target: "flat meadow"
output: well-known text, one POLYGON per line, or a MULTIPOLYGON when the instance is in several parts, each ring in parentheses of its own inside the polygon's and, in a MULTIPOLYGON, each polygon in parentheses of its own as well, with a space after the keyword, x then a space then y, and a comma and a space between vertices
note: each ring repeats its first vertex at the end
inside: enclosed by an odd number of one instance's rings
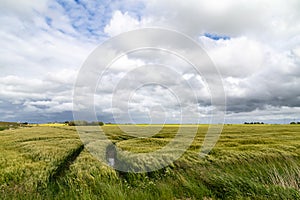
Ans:
MULTIPOLYGON (((263 125, 224 125, 223 131, 217 143, 211 152, 205 157, 200 157, 199 153, 209 125, 199 125, 197 134, 190 146, 180 158, 170 165, 159 170, 145 173, 128 173, 115 170, 91 155, 88 150, 80 139, 75 127, 59 125, 47 126, 32 126, 4 128, 0 133, 0 199, 300 199, 300 125, 263 125)), ((173 139, 177 132, 179 127, 174 125, 166 126, 158 133, 147 138, 139 138, 127 135, 115 125, 106 125, 102 127, 109 139, 115 143, 117 147, 125 151, 136 152, 151 152, 163 147, 173 139)))

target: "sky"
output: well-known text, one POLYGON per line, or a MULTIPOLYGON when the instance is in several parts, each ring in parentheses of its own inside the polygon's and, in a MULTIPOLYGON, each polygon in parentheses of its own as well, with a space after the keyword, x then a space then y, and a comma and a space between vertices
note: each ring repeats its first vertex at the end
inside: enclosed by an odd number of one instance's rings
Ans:
MULTIPOLYGON (((268 123, 287 123, 300 120, 300 1, 296 0, 183 0, 93 0, 34 0, 28 1, 0 0, 0 121, 14 121, 38 123, 73 120, 73 103, 74 85, 82 67, 89 56, 98 46, 120 34, 142 28, 159 28, 177 31, 189 37, 203 48, 220 73, 210 76, 221 76, 226 97, 226 112, 225 123, 240 123, 256 121, 268 123)), ((178 123, 185 112, 184 123, 210 123, 212 110, 218 111, 218 107, 212 106, 211 95, 214 91, 210 91, 204 76, 194 71, 191 64, 168 52, 148 49, 135 52, 121 57, 112 64, 109 70, 104 73, 94 92, 95 110, 99 121, 126 123, 178 123), (154 80, 155 84, 146 84, 137 88, 135 84, 148 83, 154 80), (197 101, 193 100, 193 95, 197 95, 197 101), (158 84, 161 80, 165 85, 158 84)), ((135 38, 121 43, 128 46, 135 38)), ((158 40, 164 41, 168 38, 162 34, 158 40)))

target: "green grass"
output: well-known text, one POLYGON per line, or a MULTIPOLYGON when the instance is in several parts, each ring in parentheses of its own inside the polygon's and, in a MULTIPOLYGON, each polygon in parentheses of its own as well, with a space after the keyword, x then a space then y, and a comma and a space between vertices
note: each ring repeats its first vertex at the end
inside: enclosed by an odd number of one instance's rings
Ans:
MULTIPOLYGON (((201 125, 192 144, 183 156, 168 167, 152 172, 135 174, 116 171, 95 158, 86 149, 82 149, 82 143, 74 127, 35 127, 0 131, 0 199, 300 199, 300 126, 284 125, 225 125, 222 135, 213 150, 204 158, 199 158, 199 152, 207 129, 207 125, 201 125)), ((122 150, 139 153, 151 152, 160 149, 175 137, 178 127, 174 126, 166 126, 158 133, 149 138, 137 138, 125 134, 116 126, 104 126, 103 128, 108 137, 122 150)), ((85 134, 93 141, 93 128, 89 127, 85 134)))
POLYGON ((5 129, 10 129, 20 127, 20 124, 13 122, 4 122, 0 121, 0 131, 7 130, 5 129))

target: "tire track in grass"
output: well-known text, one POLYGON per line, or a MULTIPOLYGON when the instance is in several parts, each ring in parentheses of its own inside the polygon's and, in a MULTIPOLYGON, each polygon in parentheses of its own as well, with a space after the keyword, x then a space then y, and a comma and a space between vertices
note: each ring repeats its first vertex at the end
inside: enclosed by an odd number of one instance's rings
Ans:
POLYGON ((76 159, 84 149, 84 145, 83 144, 81 145, 75 149, 74 149, 65 157, 64 157, 54 170, 50 173, 49 180, 50 183, 55 183, 59 178, 64 176, 69 169, 70 166, 76 159))
POLYGON ((31 138, 18 140, 14 141, 17 143, 29 142, 36 141, 46 140, 61 139, 74 139, 71 137, 35 137, 31 138))

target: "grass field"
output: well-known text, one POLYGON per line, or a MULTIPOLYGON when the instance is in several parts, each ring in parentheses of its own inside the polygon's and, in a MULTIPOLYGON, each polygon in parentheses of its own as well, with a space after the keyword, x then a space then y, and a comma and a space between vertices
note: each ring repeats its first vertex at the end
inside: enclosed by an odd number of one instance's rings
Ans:
POLYGON ((0 131, 7 130, 5 129, 15 128, 20 126, 20 124, 13 122, 4 122, 0 121, 0 131))
MULTIPOLYGON (((225 125, 221 137, 213 150, 204 158, 199 158, 199 153, 208 125, 199 125, 198 133, 190 147, 182 157, 169 166, 154 172, 134 174, 116 171, 94 158, 83 145, 74 127, 62 126, 45 126, 23 127, 15 129, 0 131, 0 199, 300 199, 300 125, 225 125)), ((108 136, 120 149, 135 152, 150 152, 160 148, 171 140, 178 130, 177 126, 166 126, 157 134, 148 139, 136 138, 126 135, 116 126, 103 126, 108 136)))

